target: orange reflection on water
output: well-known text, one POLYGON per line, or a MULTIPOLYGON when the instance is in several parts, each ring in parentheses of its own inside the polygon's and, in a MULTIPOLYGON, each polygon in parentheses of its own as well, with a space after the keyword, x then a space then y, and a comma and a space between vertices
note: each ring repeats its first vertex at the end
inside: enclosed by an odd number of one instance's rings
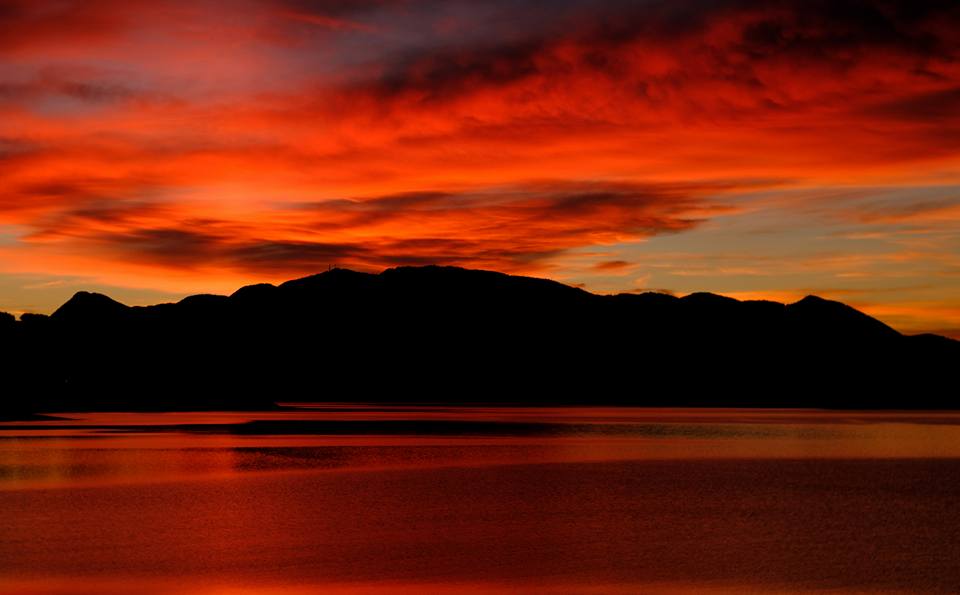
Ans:
POLYGON ((7 424, 0 434, 0 507, 16 514, 0 515, 0 592, 55 593, 543 592, 783 592, 954 591, 960 588, 957 548, 959 484, 948 479, 960 475, 960 418, 955 414, 589 409, 317 408, 300 412, 184 414, 85 414, 73 422, 7 424), (386 422, 367 435, 340 434, 331 421, 358 421, 386 422), (411 419, 425 423, 422 433, 395 434, 408 426, 390 424, 411 419), (253 420, 270 421, 270 433, 244 433, 253 420), (475 428, 441 421, 500 422, 475 428))

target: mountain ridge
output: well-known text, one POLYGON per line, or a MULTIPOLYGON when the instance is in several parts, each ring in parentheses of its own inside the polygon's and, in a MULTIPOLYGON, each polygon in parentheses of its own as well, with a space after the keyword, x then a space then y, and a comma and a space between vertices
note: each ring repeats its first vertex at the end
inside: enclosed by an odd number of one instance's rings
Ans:
POLYGON ((759 300, 744 301, 704 292, 678 297, 662 293, 600 295, 550 280, 454 267, 394 267, 378 274, 336 269, 281 283, 247 285, 228 295, 198 294, 173 303, 129 307, 101 294, 78 292, 53 314, 0 324, 0 360, 8 363, 8 395, 0 409, 41 412, 93 409, 152 409, 265 408, 277 401, 487 401, 503 403, 606 403, 630 405, 952 408, 958 405, 946 388, 960 359, 960 342, 934 335, 908 336, 845 304, 811 295, 791 304, 759 300))
POLYGON ((807 306, 812 303, 817 305, 832 304, 843 308, 903 336, 917 336, 930 335, 960 344, 959 340, 933 333, 922 333, 915 335, 907 335, 847 304, 812 294, 807 295, 794 302, 781 302, 765 299, 740 300, 726 295, 703 291, 694 292, 681 296, 663 292, 653 291, 598 294, 553 280, 527 276, 513 275, 491 271, 485 271, 452 266, 427 265, 426 267, 391 267, 378 274, 354 271, 350 269, 338 268, 286 281, 276 285, 269 283, 259 283, 243 286, 228 295, 203 293, 186 296, 176 302, 165 302, 156 304, 131 306, 118 301, 105 294, 81 290, 76 292, 71 298, 50 315, 52 318, 63 317, 65 309, 72 309, 78 307, 88 307, 93 300, 104 302, 109 301, 112 306, 121 306, 126 309, 146 309, 174 305, 180 305, 205 300, 221 301, 247 295, 253 292, 265 292, 292 287, 334 274, 345 272, 361 275, 377 276, 392 271, 402 271, 406 269, 431 268, 496 274, 507 278, 541 281, 580 292, 600 298, 620 298, 630 296, 661 298, 668 300, 681 300, 702 299, 744 304, 768 304, 786 307, 807 306))

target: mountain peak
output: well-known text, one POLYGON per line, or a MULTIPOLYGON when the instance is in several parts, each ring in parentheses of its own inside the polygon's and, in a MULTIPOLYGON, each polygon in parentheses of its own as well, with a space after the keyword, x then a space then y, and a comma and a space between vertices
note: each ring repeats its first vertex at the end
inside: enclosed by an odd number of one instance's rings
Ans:
POLYGON ((336 267, 319 273, 281 283, 278 287, 284 290, 300 288, 308 288, 334 285, 345 282, 365 281, 375 276, 368 273, 360 272, 344 268, 336 267))
POLYGON ((879 338, 900 336, 899 332, 880 321, 844 303, 827 299, 814 295, 809 295, 796 302, 786 306, 788 312, 809 332, 837 334, 842 335, 879 338))
POLYGON ((813 306, 816 305, 821 305, 833 303, 837 304, 840 303, 835 301, 826 299, 814 294, 809 294, 794 304, 801 304, 813 306))
POLYGON ((107 318, 113 318, 129 311, 129 307, 105 295, 99 293, 83 291, 78 291, 65 303, 52 314, 51 318, 58 321, 86 321, 107 318))
POLYGON ((710 303, 717 304, 731 304, 738 303, 737 299, 709 292, 696 292, 687 295, 681 298, 680 299, 686 302, 694 302, 704 304, 710 303))

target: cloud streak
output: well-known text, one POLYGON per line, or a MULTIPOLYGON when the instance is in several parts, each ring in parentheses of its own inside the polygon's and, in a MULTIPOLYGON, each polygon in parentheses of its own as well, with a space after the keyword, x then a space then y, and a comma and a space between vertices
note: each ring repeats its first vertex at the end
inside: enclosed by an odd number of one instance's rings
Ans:
POLYGON ((274 206, 257 214, 257 223, 194 218, 172 227, 171 205, 123 200, 128 188, 108 188, 120 192, 112 198, 91 194, 91 184, 61 184, 34 190, 79 205, 74 208, 38 217, 26 241, 62 245, 63 249, 99 254, 106 258, 163 267, 204 269, 219 268, 270 276, 296 274, 338 264, 369 268, 408 264, 446 263, 514 271, 545 269, 551 258, 575 246, 633 241, 665 233, 677 233, 694 227, 713 214, 732 211, 717 200, 717 195, 730 189, 725 185, 646 185, 603 183, 537 182, 515 187, 455 192, 418 192, 359 199, 339 199, 274 206))

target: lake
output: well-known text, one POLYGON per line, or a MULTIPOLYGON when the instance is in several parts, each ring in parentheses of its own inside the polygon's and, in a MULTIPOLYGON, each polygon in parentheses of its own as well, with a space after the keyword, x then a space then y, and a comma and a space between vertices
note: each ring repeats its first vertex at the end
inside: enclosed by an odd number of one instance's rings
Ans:
POLYGON ((66 419, 0 423, 0 593, 400 593, 527 593, 960 592, 960 414, 951 412, 837 412, 803 410, 453 407, 326 404, 262 413, 63 413, 66 419))

